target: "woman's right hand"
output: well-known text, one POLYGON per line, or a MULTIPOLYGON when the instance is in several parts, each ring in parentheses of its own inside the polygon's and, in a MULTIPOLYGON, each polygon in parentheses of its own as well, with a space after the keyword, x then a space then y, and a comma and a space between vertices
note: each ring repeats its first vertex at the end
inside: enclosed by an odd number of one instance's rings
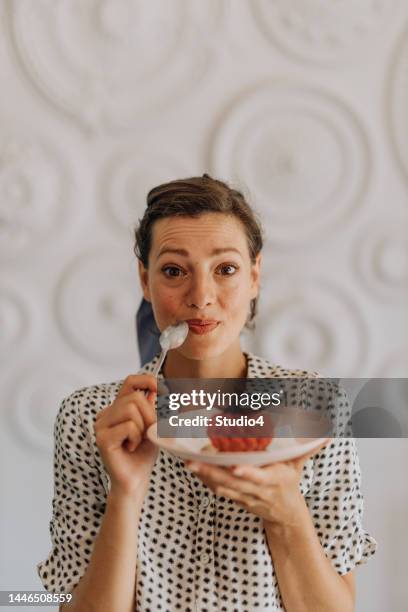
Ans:
POLYGON ((157 379, 149 373, 144 375, 131 375, 126 378, 114 402, 100 411, 96 416, 94 427, 97 445, 111 480, 111 490, 127 496, 139 495, 141 488, 146 489, 158 452, 156 447, 148 440, 144 438, 145 431, 156 419, 155 403, 157 395, 157 379))

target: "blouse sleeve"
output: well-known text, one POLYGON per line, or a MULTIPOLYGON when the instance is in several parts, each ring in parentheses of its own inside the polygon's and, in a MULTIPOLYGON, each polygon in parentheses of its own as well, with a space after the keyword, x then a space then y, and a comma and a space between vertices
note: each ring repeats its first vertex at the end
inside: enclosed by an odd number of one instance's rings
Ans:
POLYGON ((333 438, 331 442, 313 457, 313 478, 310 488, 305 497, 317 533, 325 553, 339 574, 342 575, 352 570, 355 566, 365 563, 376 552, 377 542, 364 528, 362 523, 364 504, 361 488, 361 471, 355 438, 333 438))
POLYGON ((50 523, 50 531, 52 547, 48 557, 37 565, 37 572, 46 590, 54 593, 71 591, 76 587, 87 568, 92 551, 94 540, 99 530, 106 507, 106 494, 95 459, 89 435, 80 418, 79 409, 86 395, 86 389, 74 393, 62 401, 54 426, 54 494, 52 504, 52 517, 50 523))

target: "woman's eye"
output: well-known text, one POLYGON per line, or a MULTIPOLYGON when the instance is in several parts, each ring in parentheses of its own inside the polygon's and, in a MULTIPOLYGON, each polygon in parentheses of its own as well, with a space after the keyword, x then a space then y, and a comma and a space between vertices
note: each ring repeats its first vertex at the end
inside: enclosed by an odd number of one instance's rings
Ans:
MULTIPOLYGON (((173 266, 165 266, 162 271, 166 277, 171 278, 178 278, 182 276, 184 272, 180 268, 173 266)), ((232 276, 238 270, 238 266, 231 264, 224 264, 218 268, 223 276, 232 276)))
POLYGON ((170 277, 176 278, 180 276, 181 275, 177 274, 178 272, 182 272, 180 269, 174 266, 167 266, 162 269, 162 270, 165 275, 165 276, 170 277), (168 274, 165 272, 169 271, 169 270, 176 273, 175 275, 174 273, 168 274))
POLYGON ((231 269, 234 271, 225 273, 224 275, 228 276, 232 276, 238 269, 238 267, 233 264, 225 264, 220 267, 221 270, 226 270, 231 269))

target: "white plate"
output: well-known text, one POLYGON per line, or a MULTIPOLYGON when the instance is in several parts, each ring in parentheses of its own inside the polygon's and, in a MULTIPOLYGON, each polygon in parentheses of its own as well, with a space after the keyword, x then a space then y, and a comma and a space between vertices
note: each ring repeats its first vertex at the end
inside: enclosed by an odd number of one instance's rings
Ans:
POLYGON ((227 466, 241 464, 254 465, 258 466, 291 459, 298 457, 316 448, 325 441, 331 438, 299 438, 279 437, 274 439, 264 451, 240 452, 214 452, 202 451, 202 447, 210 442, 208 438, 168 438, 157 436, 157 423, 153 423, 147 430, 146 437, 158 447, 181 459, 190 460, 211 464, 227 466))

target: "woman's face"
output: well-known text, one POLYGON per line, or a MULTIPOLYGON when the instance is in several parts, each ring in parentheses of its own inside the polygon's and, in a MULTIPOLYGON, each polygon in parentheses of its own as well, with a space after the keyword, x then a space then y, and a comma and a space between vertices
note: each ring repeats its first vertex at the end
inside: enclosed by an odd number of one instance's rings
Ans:
POLYGON ((182 320, 189 322, 190 331, 185 342, 178 350, 186 357, 193 359, 201 359, 221 354, 237 339, 246 321, 250 307, 250 301, 259 294, 260 253, 255 264, 251 264, 246 235, 241 222, 235 217, 220 213, 206 213, 199 217, 173 217, 160 219, 154 223, 152 230, 152 243, 147 270, 139 261, 139 273, 145 299, 151 302, 157 325, 161 332, 170 325, 182 320), (216 326, 194 327, 193 319, 217 321, 216 326))

